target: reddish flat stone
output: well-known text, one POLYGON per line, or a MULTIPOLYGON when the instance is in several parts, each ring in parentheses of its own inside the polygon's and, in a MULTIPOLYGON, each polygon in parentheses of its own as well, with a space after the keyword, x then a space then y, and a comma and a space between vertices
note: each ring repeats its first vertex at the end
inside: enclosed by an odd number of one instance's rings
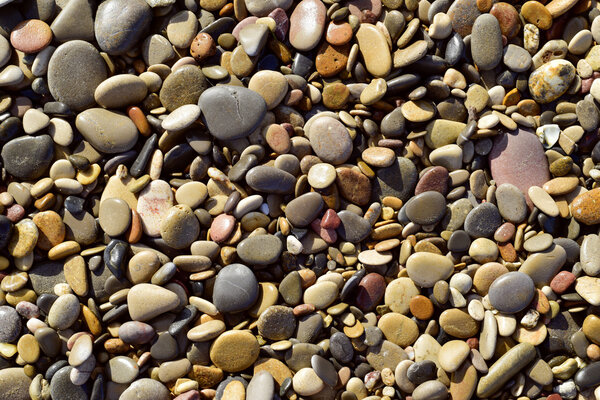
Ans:
POLYGON ((528 196, 528 189, 532 186, 543 186, 550 178, 547 159, 544 152, 542 145, 535 134, 526 130, 515 130, 515 131, 498 135, 494 139, 494 144, 489 156, 491 173, 493 178, 498 186, 504 183, 510 183, 517 186, 524 194, 531 210, 533 206, 528 196))
POLYGON ((435 166, 427 171, 421 178, 417 184, 415 188, 415 195, 425 192, 430 191, 437 191, 443 195, 447 195, 449 174, 447 170, 443 167, 439 166, 435 166))
POLYGON ((600 223, 600 207, 597 206, 600 202, 600 188, 597 188, 581 194, 576 197, 571 204, 571 213, 576 220, 586 225, 592 225, 600 223))
POLYGON ((36 53, 44 49, 51 43, 53 36, 51 29, 45 22, 37 19, 31 19, 20 22, 12 31, 10 37, 10 41, 14 48, 28 54, 36 53))
POLYGON ((9 220, 14 223, 15 223, 21 220, 25 214, 25 210, 21 205, 17 204, 12 204, 6 211, 6 215, 9 220))
POLYGON ((369 273, 361 279, 357 289, 356 299, 356 303, 359 308, 364 311, 371 311, 377 306, 385 293, 386 285, 385 279, 380 275, 376 273, 369 273))
POLYGON ((515 7, 510 4, 503 2, 498 3, 494 4, 490 11, 490 14, 494 15, 499 22, 502 34, 509 39, 515 37, 518 33, 520 29, 521 24, 519 14, 515 8, 515 7))
POLYGON ((503 224, 495 231, 494 235, 494 239, 499 242, 507 242, 512 238, 516 231, 515 227, 512 223, 508 222, 507 222, 503 224))
POLYGON ((339 168, 337 171, 337 186, 343 198, 351 202, 360 206, 364 206, 369 202, 371 195, 371 183, 368 177, 358 171, 348 168, 339 168))
POLYGON ((327 27, 326 38, 327 42, 333 45, 342 45, 348 43, 352 39, 353 35, 352 28, 348 22, 341 22, 331 21, 327 27))
POLYGON ((561 294, 567 291, 570 286, 576 281, 576 277, 573 273, 566 271, 561 271, 554 277, 550 283, 550 286, 553 291, 558 294, 561 294))
POLYGON ((268 16, 275 20, 275 28, 274 33, 278 40, 283 42, 284 41, 289 29, 289 20, 287 15, 285 11, 281 8, 275 8, 268 16))
POLYGON ((336 229, 338 228, 341 222, 336 212, 332 209, 328 209, 324 214, 322 219, 321 220, 321 227, 325 228, 326 229, 336 229))
POLYGON ((226 240, 230 236, 234 229, 236 220, 233 216, 225 214, 221 214, 214 219, 211 225, 210 232, 210 236, 212 240, 218 243, 226 240))
POLYGON ((200 400, 200 393, 196 390, 192 390, 187 392, 186 392, 176 397, 174 400, 200 400))
POLYGON ((321 226, 321 220, 317 218, 311 222, 311 227, 315 233, 316 233, 324 240, 329 244, 334 244, 337 240, 337 232, 333 229, 326 229, 321 226))

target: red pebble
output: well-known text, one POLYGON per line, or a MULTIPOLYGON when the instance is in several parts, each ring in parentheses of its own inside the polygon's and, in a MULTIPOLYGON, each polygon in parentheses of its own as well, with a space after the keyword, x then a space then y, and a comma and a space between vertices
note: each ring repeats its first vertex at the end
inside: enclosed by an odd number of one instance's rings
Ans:
POLYGON ((328 209, 325 213, 321 221, 321 227, 325 228, 326 229, 336 229, 340 226, 341 221, 336 212, 332 209, 328 209))
POLYGON ((576 277, 573 273, 566 271, 561 271, 553 278, 550 284, 551 289, 557 294, 561 294, 565 292, 573 283, 576 279, 576 277))
POLYGON ((184 393, 176 397, 174 400, 200 400, 200 393, 196 390, 191 390, 189 391, 184 393))
POLYGON ((476 349, 477 350, 479 346, 479 340, 476 338, 468 338, 466 342, 468 346, 472 349, 476 349))
POLYGON ((21 205, 17 204, 13 204, 13 205, 9 207, 6 211, 6 215, 9 220, 14 223, 18 222, 19 221, 23 218, 25 214, 25 210, 21 205))
POLYGON ((329 229, 323 228, 321 224, 321 220, 317 218, 311 222, 311 227, 315 233, 316 233, 324 240, 329 244, 334 244, 337 240, 337 232, 333 229, 329 229))
POLYGON ((369 273, 361 279, 357 289, 356 297, 355 297, 357 306, 363 311, 367 312, 374 309, 384 296, 386 285, 385 279, 380 274, 374 273, 369 273))
POLYGON ((562 400, 562 398, 559 394, 555 393, 551 394, 545 399, 548 400, 562 400))

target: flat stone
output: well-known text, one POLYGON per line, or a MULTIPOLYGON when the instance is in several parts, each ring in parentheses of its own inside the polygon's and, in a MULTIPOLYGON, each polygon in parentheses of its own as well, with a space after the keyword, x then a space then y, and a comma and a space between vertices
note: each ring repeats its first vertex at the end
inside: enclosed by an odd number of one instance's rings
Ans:
POLYGON ((503 385, 534 359, 536 355, 535 347, 527 343, 522 343, 515 346, 508 351, 491 366, 487 375, 481 378, 477 387, 477 397, 489 397, 503 387, 503 385))
POLYGON ((339 227, 336 230, 343 240, 353 243, 357 243, 363 240, 370 234, 372 229, 370 223, 356 214, 347 210, 343 210, 338 213, 341 223, 339 227))
POLYGON ((140 192, 136 209, 141 219, 144 233, 150 236, 158 237, 160 234, 160 225, 164 217, 173 205, 173 194, 170 185, 164 181, 160 180, 153 180, 140 192))
POLYGON ((47 134, 33 137, 20 137, 10 141, 3 146, 1 154, 4 166, 8 173, 19 179, 26 180, 34 180, 42 176, 47 172, 54 155, 53 141, 47 134))
POLYGON ((466 342, 458 340, 453 340, 444 344, 441 348, 438 354, 438 360, 441 367, 447 372, 455 372, 462 364, 470 354, 470 349, 466 342))
POLYGON ((501 225, 502 221, 498 208, 494 204, 486 202, 479 205, 471 210, 465 219, 464 226, 466 232, 471 236, 476 238, 487 237, 492 237, 497 228, 501 225))
POLYGON ((127 295, 127 303, 130 316, 133 321, 147 321, 155 317, 178 307, 180 301, 176 293, 159 286, 145 283, 141 283, 131 288, 127 295))
POLYGON ((284 306, 274 305, 269 307, 263 312, 260 315, 257 322, 258 330, 261 336, 274 341, 287 339, 292 336, 296 328, 296 320, 291 308, 284 306))
POLYGON ((29 389, 32 379, 26 375, 23 368, 7 368, 0 370, 0 390, 7 399, 14 400, 27 400, 31 398, 29 394, 29 389))
POLYGON ((125 391, 123 391, 119 398, 122 400, 139 400, 143 399, 168 400, 170 396, 169 390, 160 382, 158 380, 146 378, 141 378, 130 384, 125 391))
POLYGON ((577 293, 589 303, 595 306, 600 305, 600 293, 598 290, 600 287, 600 278, 593 277, 587 276, 583 276, 576 279, 575 288, 577 293))
POLYGON ((414 321, 401 314, 392 312, 386 314, 379 319, 377 326, 383 333, 387 340, 401 347, 405 347, 413 344, 419 335, 418 327, 414 321))
POLYGON ((384 197, 390 196, 398 198, 405 202, 411 197, 418 179, 417 169, 411 160, 403 157, 398 157, 395 163, 389 167, 378 169, 376 174, 376 178, 373 182, 372 191, 372 201, 382 201, 384 197))
POLYGON ((147 91, 146 85, 142 79, 134 75, 126 74, 121 74, 112 76, 101 83, 95 90, 94 97, 98 104, 105 108, 120 108, 139 103, 146 97, 147 91))
POLYGON ((288 203, 285 210, 285 213, 288 220, 294 227, 304 227, 309 225, 317 216, 323 208, 324 203, 321 195, 315 192, 310 193, 306 193, 296 198, 288 203))
POLYGON ((498 135, 494 139, 494 145, 489 155, 491 173, 493 178, 498 186, 505 183, 509 183, 519 188, 526 197, 530 209, 532 208, 532 204, 528 196, 528 191, 531 186, 541 186, 550 179, 548 171, 548 162, 541 144, 538 139, 533 133, 523 130, 520 130, 498 135))
POLYGON ((202 117, 204 122, 212 135, 218 139, 225 140, 229 140, 236 139, 247 136, 254 131, 262 120, 266 112, 266 104, 262 97, 251 90, 239 87, 227 86, 217 86, 209 89, 203 92, 199 99, 198 104, 202 111, 202 117), (236 110, 234 114, 230 114, 229 110, 236 110), (227 110, 227 118, 223 113, 227 110))
POLYGON ((123 114, 99 108, 91 108, 79 114, 76 119, 76 124, 77 128, 88 142, 92 144, 98 151, 105 153, 120 153, 131 149, 137 141, 138 135, 138 131, 133 121, 123 114))
POLYGON ((69 366, 65 366, 54 373, 54 374, 50 383, 50 393, 53 398, 67 398, 75 400, 85 400, 89 398, 89 389, 87 385, 76 385, 72 383, 70 377, 73 367, 69 366))
POLYGON ((466 339, 475 335, 479 330, 479 323, 476 321, 466 312, 456 308, 453 308, 446 310, 440 314, 439 321, 440 327, 448 334, 457 338, 466 339))
POLYGON ((420 225, 432 225, 441 220, 446 211, 446 202, 445 198, 441 193, 434 191, 428 191, 415 196, 408 201, 404 207, 407 217, 413 222, 420 225))
POLYGON ((101 4, 97 9, 94 29, 96 40, 101 49, 111 55, 121 55, 132 49, 144 36, 147 32, 152 20, 152 13, 151 9, 145 1, 141 0, 128 1, 122 0, 109 0, 101 4))
POLYGON ((491 285, 488 293, 490 301, 493 307, 502 312, 512 314, 519 312, 528 306, 533 299, 535 292, 534 282, 530 277, 522 272, 515 272, 504 274, 495 279, 491 285))
POLYGON ((407 272, 410 278, 419 286, 429 288, 434 286, 437 281, 448 279, 452 274, 454 270, 454 265, 450 259, 444 256, 438 254, 423 252, 411 254, 406 263, 407 272))
MULTIPOLYGON (((69 108, 79 111, 95 105, 94 93, 96 89, 107 77, 106 63, 94 46, 81 40, 72 40, 57 47, 49 61, 47 77, 50 92, 56 100, 66 104, 69 108), (78 82, 74 86, 73 82, 78 82)), ((111 23, 106 25, 115 26, 111 23)))
POLYGON ((347 130, 341 122, 331 117, 324 116, 315 120, 310 127, 308 134, 311 146, 316 155, 323 161, 335 165, 344 163, 350 157, 352 150, 352 140, 347 130))
POLYGON ((259 353, 259 344, 255 337, 247 331, 228 331, 219 336, 213 343, 210 349, 210 359, 216 366, 228 372, 236 372, 241 371, 249 367, 257 360, 259 353))
POLYGON ((53 304, 48 313, 48 324, 53 328, 63 330, 69 328, 78 319, 80 312, 80 306, 78 298, 72 294, 65 294, 60 296, 59 296, 53 304))
POLYGON ((596 188, 578 195, 571 203, 570 207, 572 215, 577 221, 587 225, 594 225, 600 222, 600 212, 595 205, 597 200, 600 199, 600 188, 596 188))
POLYGON ((496 67, 500 62, 502 58, 502 34, 500 25, 497 18, 490 14, 481 14, 475 21, 472 27, 471 38, 471 48, 473 60, 478 67, 483 70, 490 70, 496 67))
POLYGON ((431 380, 426 382, 425 382, 416 387, 412 394, 412 398, 415 400, 443 400, 447 399, 448 395, 448 390, 446 386, 441 382, 437 380, 431 380))
POLYGON ((402 314, 407 314, 409 310, 409 306, 410 300, 419 294, 419 290, 411 279, 406 277, 400 277, 390 282, 385 289, 384 302, 392 311, 402 314))
POLYGON ((501 216, 506 220, 516 224, 524 220, 527 215, 528 210, 525 197, 522 191, 516 186, 510 183, 503 183, 497 187, 495 195, 498 208, 501 216))
POLYGON ((542 252, 531 254, 523 263, 519 271, 528 275, 532 278, 536 287, 541 287, 550 283, 550 282, 564 264, 567 256, 566 252, 560 245, 552 245, 550 248, 542 252))
POLYGON ((249 170, 246 175, 246 182, 254 190, 268 193, 285 194, 292 192, 296 181, 296 178, 291 174, 278 168, 267 166, 256 166, 249 170))
POLYGON ((128 204, 124 200, 117 198, 109 198, 100 203, 99 220, 100 225, 107 234, 111 236, 118 236, 124 233, 129 227, 131 220, 131 211, 128 204))
POLYGON ((248 309, 257 301, 259 293, 259 287, 254 273, 247 267, 241 264, 232 264, 225 267, 219 272, 215 281, 212 300, 217 309, 222 312, 238 312, 248 309))
POLYGON ((192 65, 183 65, 167 76, 162 85, 159 95, 160 101, 165 108, 171 112, 186 104, 197 104, 201 95, 209 86, 208 82, 202 71, 198 66, 192 65))
POLYGON ((88 0, 75 0, 75 1, 67 3, 56 17, 50 26, 57 41, 66 42, 72 40, 94 41, 94 14, 93 3, 88 0))
POLYGON ((280 239, 276 236, 267 234, 248 237, 240 242, 237 247, 237 254, 243 261, 251 265, 266 265, 271 264, 277 261, 283 249, 283 245, 280 239))
POLYGON ((268 110, 271 110, 281 103, 288 91, 288 83, 284 75, 279 72, 275 71, 262 70, 252 75, 248 84, 249 89, 261 95, 265 101, 268 110))
POLYGON ((21 331, 22 325, 21 320, 18 314, 15 309, 9 306, 3 305, 5 306, 0 306, 0 339, 2 343, 10 343, 14 341, 18 338, 21 331))
POLYGON ((292 46, 299 51, 309 51, 316 47, 321 38, 324 30, 326 19, 326 9, 322 2, 315 0, 302 0, 296 7, 290 17, 289 41, 292 46))
POLYGON ((160 231, 161 237, 169 247, 176 249, 182 249, 187 248, 197 239, 200 232, 200 225, 191 208, 186 205, 179 204, 170 208, 163 217, 160 227, 160 231))
POLYGON ((392 59, 388 45, 384 35, 376 26, 368 23, 361 23, 356 35, 360 50, 365 62, 365 67, 369 73, 378 78, 384 78, 390 73, 392 65, 392 59))
POLYGON ((339 191, 343 198, 351 202, 360 206, 363 206, 368 204, 371 198, 371 182, 368 177, 359 171, 351 168, 345 168, 341 167, 336 169, 337 176, 336 183, 339 191))
POLYGON ((420 178, 415 188, 415 196, 425 192, 430 191, 435 191, 440 193, 445 196, 448 190, 449 174, 447 170, 443 167, 439 166, 435 166, 426 171, 420 178))
POLYGON ((558 59, 547 62, 536 69, 529 77, 529 90, 533 99, 539 103, 547 103, 557 99, 567 91, 575 75, 575 67, 569 61, 558 59))

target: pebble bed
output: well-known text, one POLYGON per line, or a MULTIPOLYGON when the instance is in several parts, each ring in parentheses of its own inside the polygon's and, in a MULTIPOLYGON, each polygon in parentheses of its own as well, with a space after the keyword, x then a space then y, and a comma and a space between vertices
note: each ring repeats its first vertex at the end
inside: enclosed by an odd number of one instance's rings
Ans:
POLYGON ((595 0, 568 0, 501 2, 487 0, 0 0, 0 400, 455 400, 490 399, 600 400, 600 7, 595 0))

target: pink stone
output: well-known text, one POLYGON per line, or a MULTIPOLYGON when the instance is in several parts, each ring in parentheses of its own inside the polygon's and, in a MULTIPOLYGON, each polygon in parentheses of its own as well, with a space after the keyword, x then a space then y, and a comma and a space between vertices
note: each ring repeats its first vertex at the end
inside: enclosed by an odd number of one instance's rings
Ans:
POLYGON ((371 311, 377 306, 385 293, 386 285, 385 279, 380 274, 374 273, 369 273, 361 279, 357 289, 356 298, 356 305, 363 311, 371 311))
POLYGON ((37 305, 27 301, 20 301, 15 308, 18 313, 23 317, 27 319, 35 318, 39 317, 40 313, 39 307, 37 305))
POLYGON ((169 209, 173 206, 173 194, 170 184, 162 180, 153 180, 141 191, 137 205, 137 211, 142 221, 142 225, 144 233, 149 236, 156 237, 160 236, 160 226, 163 218, 167 213, 169 209))
POLYGON ((232 31, 233 36, 235 37, 238 42, 239 42, 239 32, 245 27, 249 25, 255 24, 258 17, 254 16, 251 16, 244 19, 237 24, 232 31))
POLYGON ((327 229, 336 229, 340 226, 341 221, 334 209, 328 209, 324 214, 322 219, 321 220, 321 227, 327 229))
POLYGON ((520 129, 509 133, 500 134, 494 138, 494 144, 489 156, 491 173, 493 178, 498 186, 504 183, 511 183, 521 190, 524 194, 531 210, 533 206, 528 196, 528 189, 532 186, 543 186, 550 178, 547 159, 545 155, 544 150, 537 136, 532 132, 520 129))
POLYGON ((210 236, 212 240, 218 243, 225 241, 231 234, 234 230, 236 221, 234 217, 230 215, 225 214, 221 214, 215 218, 212 222, 210 230, 210 236))
POLYGON ((594 80, 593 78, 589 78, 585 79, 582 79, 581 84, 581 92, 582 94, 586 94, 590 92, 589 91, 594 80))
POLYGON ((329 229, 321 227, 321 220, 317 218, 311 222, 311 227, 315 233, 316 233, 324 240, 329 244, 334 244, 337 240, 337 232, 333 229, 329 229))
POLYGON ((560 294, 564 293, 573 283, 576 279, 576 277, 573 273, 566 271, 561 271, 554 277, 550 283, 550 287, 555 293, 560 294))
POLYGON ((499 242, 507 242, 514 236, 516 229, 516 228, 512 223, 508 222, 507 222, 498 227, 494 234, 494 240, 495 240, 499 242))
POLYGON ((449 174, 446 168, 439 166, 435 166, 428 170, 420 179, 415 188, 415 195, 428 191, 436 191, 444 195, 447 195, 448 186, 449 174))
POLYGON ((295 8, 290 18, 289 41, 294 48, 299 51, 309 51, 316 47, 319 42, 324 31, 327 11, 324 4, 319 0, 302 0, 295 8))
POLYGON ((196 390, 192 390, 187 392, 183 393, 175 398, 174 400, 200 400, 200 393, 196 390))
POLYGON ((373 13, 377 19, 381 15, 382 9, 382 4, 380 0, 351 0, 348 4, 348 6, 350 13, 356 16, 360 19, 363 15, 362 11, 367 10, 373 13))
POLYGON ((25 214, 25 210, 21 205, 17 204, 13 204, 13 205, 9 207, 6 211, 6 215, 9 220, 14 223, 18 222, 19 221, 23 218, 25 214))
POLYGON ((285 11, 281 8, 275 8, 268 16, 274 19, 276 24, 275 28, 274 33, 277 39, 283 42, 284 41, 289 29, 289 20, 285 11))

